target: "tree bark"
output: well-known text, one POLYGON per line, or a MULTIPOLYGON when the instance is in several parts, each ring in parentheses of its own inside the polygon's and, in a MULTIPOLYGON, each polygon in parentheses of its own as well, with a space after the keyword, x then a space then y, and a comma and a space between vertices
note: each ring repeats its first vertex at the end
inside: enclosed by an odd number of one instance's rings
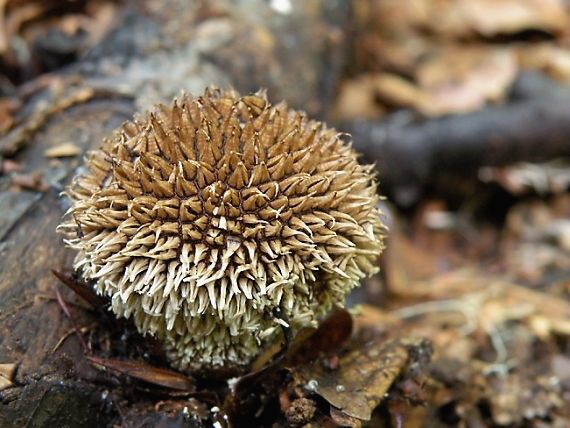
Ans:
MULTIPOLYGON (((266 87, 272 100, 287 99, 291 105, 308 110, 311 115, 322 116, 326 110, 322 100, 329 98, 342 62, 344 25, 349 21, 348 6, 332 7, 325 1, 311 2, 293 1, 291 10, 274 10, 267 2, 260 0, 237 5, 232 2, 189 2, 181 0, 129 1, 120 13, 113 31, 78 63, 24 86, 20 91, 24 104, 11 130, 0 139, 0 156, 9 157, 21 165, 20 175, 38 174, 27 190, 15 188, 14 182, 26 182, 6 173, 0 179, 0 363, 14 363, 17 367, 11 388, 0 391, 0 426, 60 426, 64 418, 71 425, 104 426, 117 416, 117 409, 110 409, 103 387, 93 382, 97 375, 82 356, 83 352, 75 336, 69 334, 72 326, 59 307, 54 291, 59 283, 49 270, 70 267, 73 256, 55 231, 68 204, 59 194, 80 166, 82 156, 55 160, 44 157, 46 149, 71 142, 83 153, 95 147, 134 112, 148 109, 157 101, 168 102, 183 90, 200 94, 206 86, 233 87, 243 92, 266 87)), ((92 316, 72 307, 71 312, 80 327, 94 321, 92 316)), ((78 303, 70 292, 62 292, 66 301, 78 303)))

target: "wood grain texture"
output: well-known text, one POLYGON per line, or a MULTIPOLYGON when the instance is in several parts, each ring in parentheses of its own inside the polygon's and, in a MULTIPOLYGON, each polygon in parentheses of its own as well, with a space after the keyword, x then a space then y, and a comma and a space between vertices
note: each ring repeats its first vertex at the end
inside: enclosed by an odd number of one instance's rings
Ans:
MULTIPOLYGON (((342 52, 334 51, 343 44, 342 37, 330 38, 328 30, 337 30, 348 21, 349 14, 320 1, 307 5, 295 0, 294 13, 282 15, 260 0, 237 6, 234 2, 217 2, 213 10, 207 2, 190 3, 182 0, 125 1, 116 17, 115 29, 77 63, 28 85, 14 126, 4 135, 0 135, 0 155, 19 163, 23 175, 37 174, 45 191, 18 188, 10 174, 0 175, 0 363, 15 363, 14 387, 0 391, 0 426, 59 426, 59 419, 53 412, 63 411, 62 403, 69 402, 69 420, 81 423, 86 417, 77 418, 79 411, 88 412, 100 427, 116 414, 111 411, 99 414, 97 409, 110 403, 100 398, 104 387, 91 382, 97 373, 85 360, 70 322, 59 308, 54 291, 58 283, 50 269, 63 270, 71 266, 73 253, 66 249, 55 230, 69 204, 59 194, 81 166, 83 156, 55 159, 45 157, 45 150, 68 143, 79 147, 82 153, 101 144, 102 140, 136 111, 144 111, 157 101, 169 101, 183 90, 199 94, 211 84, 244 92, 252 88, 267 87, 273 100, 285 98, 292 104, 321 116, 326 105, 318 102, 331 94, 335 79, 319 80, 323 70, 334 74, 340 71, 342 52), (257 11, 263 15, 264 20, 257 20, 257 11), (285 38, 294 28, 294 37, 285 38)), ((75 323, 82 328, 94 318, 73 306, 79 302, 73 294, 61 287, 63 298, 70 303, 75 323)))

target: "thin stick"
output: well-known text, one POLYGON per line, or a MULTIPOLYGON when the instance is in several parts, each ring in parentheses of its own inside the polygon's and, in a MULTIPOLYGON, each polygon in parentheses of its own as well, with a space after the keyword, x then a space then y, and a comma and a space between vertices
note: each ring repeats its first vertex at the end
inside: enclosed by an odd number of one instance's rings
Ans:
POLYGON ((89 355, 90 353, 89 349, 82 335, 69 310, 58 289, 56 288, 55 290, 57 301, 60 307, 66 316, 70 321, 81 345, 83 350, 86 355, 89 355))

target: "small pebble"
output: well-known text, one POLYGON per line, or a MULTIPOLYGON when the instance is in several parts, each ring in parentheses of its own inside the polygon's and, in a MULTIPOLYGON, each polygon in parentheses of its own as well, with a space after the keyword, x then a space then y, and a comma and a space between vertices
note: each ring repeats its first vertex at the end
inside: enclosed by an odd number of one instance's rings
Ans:
POLYGON ((310 391, 316 391, 316 390, 318 386, 318 381, 314 379, 310 379, 306 386, 306 388, 310 391))

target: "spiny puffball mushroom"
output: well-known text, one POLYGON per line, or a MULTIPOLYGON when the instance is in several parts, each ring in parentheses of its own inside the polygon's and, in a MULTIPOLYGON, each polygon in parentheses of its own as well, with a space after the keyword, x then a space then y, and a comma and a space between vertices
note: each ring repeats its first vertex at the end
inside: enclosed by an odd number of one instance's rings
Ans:
POLYGON ((86 159, 87 173, 76 177, 66 193, 73 202, 60 229, 66 236, 67 245, 78 251, 73 265, 83 278, 93 283, 97 293, 110 298, 112 311, 119 317, 132 318, 140 333, 154 335, 163 343, 172 366, 187 372, 233 367, 244 368, 287 327, 293 333, 306 326, 313 326, 334 306, 342 306, 348 292, 377 270, 376 258, 382 252, 384 228, 377 205, 378 200, 372 166, 361 166, 354 151, 338 132, 281 103, 272 107, 263 92, 241 97, 235 92, 209 89, 200 97, 185 95, 170 106, 158 105, 152 113, 123 125, 101 149, 91 152, 86 159))

